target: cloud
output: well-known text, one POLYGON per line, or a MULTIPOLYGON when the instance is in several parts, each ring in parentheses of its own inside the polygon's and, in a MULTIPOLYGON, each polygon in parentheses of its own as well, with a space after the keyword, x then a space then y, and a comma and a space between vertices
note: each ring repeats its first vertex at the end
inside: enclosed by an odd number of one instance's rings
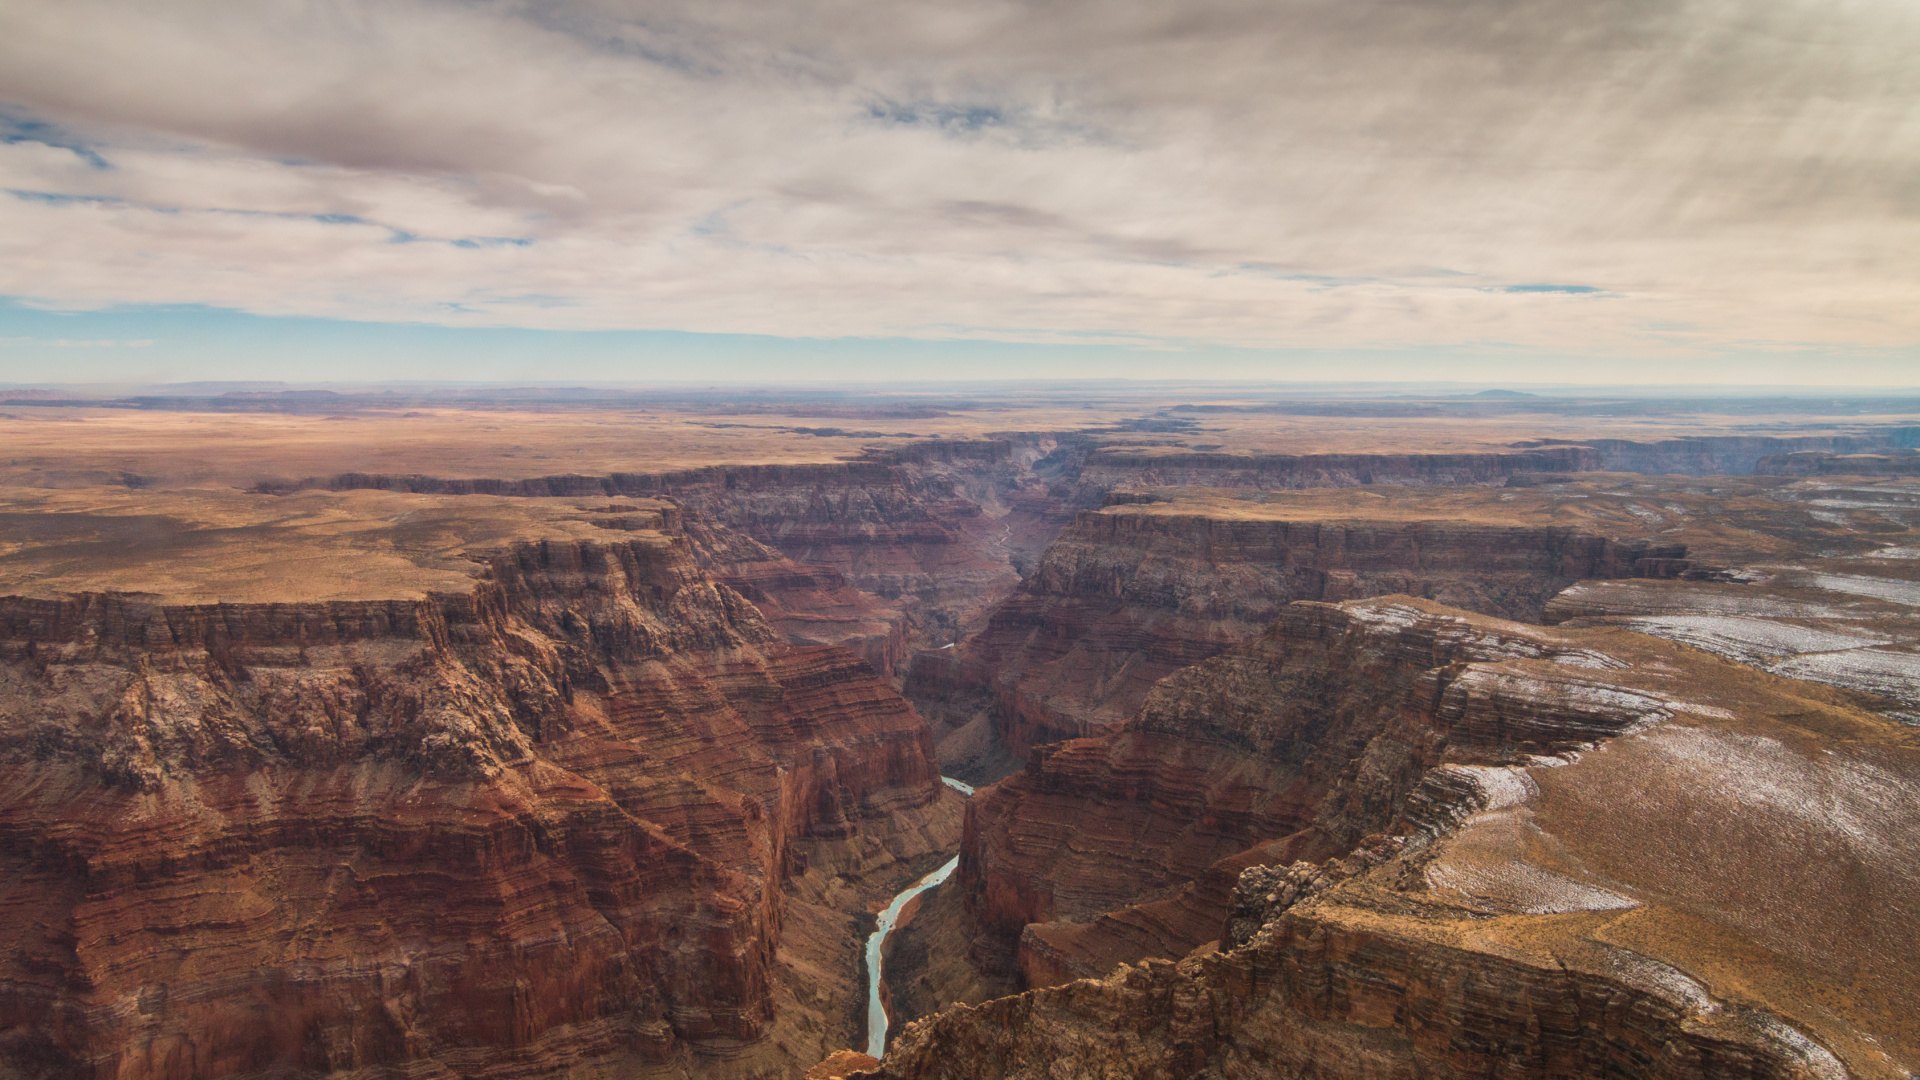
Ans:
POLYGON ((1361 347, 1492 342, 1626 352, 1755 343, 1896 346, 1920 344, 1920 69, 1920 10, 1898 0, 1548 3, 1543 0, 1265 0, 857 3, 441 2, 212 4, 71 0, 0 8, 0 292, 49 306, 203 303, 262 313, 560 328, 643 328, 767 334, 1361 347))

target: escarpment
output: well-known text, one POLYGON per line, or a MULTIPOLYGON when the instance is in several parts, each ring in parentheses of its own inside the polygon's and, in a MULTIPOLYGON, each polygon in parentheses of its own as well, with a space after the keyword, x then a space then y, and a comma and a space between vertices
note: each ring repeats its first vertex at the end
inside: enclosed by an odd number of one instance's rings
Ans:
POLYGON ((1855 455, 1860 473, 1911 471, 1907 465, 1885 463, 1907 461, 1916 440, 1914 428, 1891 426, 1849 435, 1811 436, 1719 435, 1642 441, 1614 438, 1528 439, 1494 452, 1377 452, 1284 454, 1208 451, 1175 447, 1101 446, 1086 452, 1077 479, 1081 496, 1119 488, 1166 486, 1236 487, 1272 490, 1379 485, 1453 486, 1522 483, 1543 475, 1591 472, 1636 473, 1652 475, 1733 476, 1757 474, 1816 475, 1822 467, 1838 474, 1855 455))
MULTIPOLYGON (((1408 593, 1507 618, 1537 620, 1546 601, 1575 581, 1593 578, 1674 576, 1687 569, 1685 545, 1638 540, 1619 541, 1568 527, 1354 517, 1327 519, 1309 512, 1290 519, 1255 505, 1186 512, 1173 505, 1120 505, 1082 514, 1060 536, 1019 590, 995 608, 985 629, 958 649, 917 655, 907 691, 934 718, 953 728, 976 716, 989 721, 994 742, 1016 760, 1034 746, 1087 734, 1130 717, 1157 680, 1256 635, 1291 602, 1408 593)), ((951 768, 968 766, 944 751, 951 768)))
MULTIPOLYGON (((1893 426, 1854 435, 1816 436, 1712 436, 1644 441, 1599 438, 1581 440, 1579 444, 1594 453, 1598 468, 1609 471, 1700 476, 1727 476, 1771 473, 1779 460, 1804 455, 1856 455, 1914 446, 1914 428, 1893 426)), ((1539 440, 1541 449, 1557 449, 1564 440, 1539 440)))
POLYGON ((926 725, 866 661, 839 646, 786 644, 752 603, 699 568, 690 542, 664 522, 598 539, 526 540, 480 553, 471 589, 403 600, 181 605, 138 595, 98 593, 0 600, 0 1040, 0 1062, 15 1074, 168 1078, 401 1071, 460 1076, 546 1076, 721 1068, 743 1074, 796 1072, 855 1036, 854 939, 807 958, 790 957, 790 924, 827 918, 787 890, 803 874, 897 874, 951 846, 958 805, 939 782, 926 725))
POLYGON ((858 460, 811 464, 725 465, 656 473, 620 473, 503 479, 350 473, 295 482, 264 482, 258 489, 266 492, 379 490, 431 494, 543 497, 666 497, 683 507, 703 558, 727 582, 771 601, 770 618, 797 641, 828 639, 855 648, 887 673, 904 658, 907 638, 952 640, 979 621, 988 607, 1019 581, 1012 559, 1020 547, 1045 543, 1059 517, 1026 466, 1053 445, 1051 437, 1033 436, 1017 442, 1001 439, 942 439, 867 450, 858 460), (715 526, 735 536, 717 539, 715 526))
POLYGON ((1559 446, 1503 452, 1451 453, 1248 454, 1195 451, 1157 452, 1119 447, 1098 449, 1086 456, 1080 483, 1105 490, 1125 486, 1194 486, 1281 489, 1359 486, 1378 484, 1413 485, 1464 485, 1497 484, 1516 474, 1574 472, 1601 469, 1603 456, 1584 446, 1559 446))
POLYGON ((1331 606, 1296 603, 1259 638, 1167 678, 1154 687, 1136 718, 1104 736, 1035 748, 1024 770, 985 790, 971 806, 957 880, 976 922, 1005 941, 1018 941, 1018 963, 1026 985, 1044 985, 1105 972, 1117 962, 1155 955, 1177 957, 1219 934, 1227 893, 1257 844, 1262 858, 1325 860, 1387 825, 1419 778, 1450 750, 1472 758, 1554 753, 1609 735, 1659 709, 1656 701, 1614 689, 1587 673, 1610 662, 1598 654, 1530 636, 1515 624, 1476 624, 1406 605, 1331 606), (1538 674, 1463 664, 1539 659, 1538 674))
POLYGON ((1269 634, 1160 683, 1137 718, 1109 734, 1035 750, 1025 771, 975 796, 955 882, 984 934, 1018 934, 1019 969, 1037 988, 906 1024, 876 1077, 1333 1077, 1518 1075, 1904 1077, 1920 1063, 1919 930, 1905 914, 1920 897, 1911 847, 1888 841, 1920 829, 1920 746, 1909 729, 1855 708, 1841 692, 1772 677, 1619 628, 1540 629, 1447 610, 1422 600, 1295 604, 1269 634))

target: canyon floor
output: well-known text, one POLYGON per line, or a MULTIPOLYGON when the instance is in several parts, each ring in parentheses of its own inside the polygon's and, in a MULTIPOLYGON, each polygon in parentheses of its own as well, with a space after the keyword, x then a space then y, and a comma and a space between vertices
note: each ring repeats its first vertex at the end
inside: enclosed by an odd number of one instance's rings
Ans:
POLYGON ((1920 1066, 1920 855, 1920 401, 1341 395, 1119 384, 930 392, 295 391, 0 402, 0 1077, 468 1077, 1911 1076, 1920 1066), (958 854, 954 876, 907 904, 882 953, 892 1043, 880 1062, 865 1057, 865 935, 895 892, 958 854))

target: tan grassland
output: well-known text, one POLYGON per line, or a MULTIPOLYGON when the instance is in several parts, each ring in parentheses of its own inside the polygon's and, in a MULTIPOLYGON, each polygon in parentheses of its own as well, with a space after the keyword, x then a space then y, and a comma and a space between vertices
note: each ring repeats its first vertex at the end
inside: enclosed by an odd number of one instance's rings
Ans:
POLYGON ((0 497, 0 594, 49 597, 76 592, 143 593, 167 603, 284 602, 418 598, 430 593, 468 590, 476 563, 461 556, 523 540, 607 539, 612 535, 594 521, 644 524, 656 517, 657 503, 643 499, 599 500, 398 494, 378 491, 302 492, 282 497, 211 488, 155 492, 95 487, 83 489, 5 489, 0 497))

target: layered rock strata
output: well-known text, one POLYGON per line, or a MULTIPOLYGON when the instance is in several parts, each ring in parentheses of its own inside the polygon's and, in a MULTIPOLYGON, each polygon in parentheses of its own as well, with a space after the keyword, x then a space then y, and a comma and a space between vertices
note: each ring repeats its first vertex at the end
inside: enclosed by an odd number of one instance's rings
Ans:
POLYGON ((891 603, 874 594, 854 588, 842 573, 828 566, 806 564, 790 558, 775 548, 695 515, 688 516, 685 529, 699 563, 719 581, 753 602, 777 633, 793 644, 839 644, 863 656, 880 675, 892 681, 904 677, 908 652, 908 616, 897 601, 891 603))
MULTIPOLYGON (((1797 454, 1838 455, 1861 454, 1915 445, 1916 429, 1909 427, 1887 427, 1855 435, 1811 436, 1746 436, 1728 435, 1642 441, 1603 438, 1579 440, 1578 445, 1592 452, 1595 467, 1606 471, 1699 476, 1733 476, 1768 472, 1764 464, 1797 454)), ((1570 445, 1564 440, 1547 439, 1528 444, 1545 449, 1562 449, 1570 445)))
POLYGON ((1135 718, 1108 735, 1035 748, 1023 770, 981 793, 970 811, 957 880, 978 925, 1018 944, 1018 964, 1026 985, 1045 985, 1104 972, 1121 960, 1180 955, 1218 935, 1228 897, 1241 870, 1255 862, 1329 859, 1387 824, 1416 782, 1451 746, 1495 744, 1509 752, 1550 753, 1615 732, 1638 715, 1583 708, 1577 702, 1595 691, 1590 680, 1564 677, 1607 662, 1596 654, 1527 635, 1512 624, 1473 624, 1394 604, 1341 607, 1295 603, 1259 638, 1159 682, 1135 718), (1451 666, 1511 657, 1545 658, 1552 682, 1505 683, 1485 671, 1452 672, 1451 666), (1409 707, 1431 714, 1423 723, 1409 722, 1409 707))
POLYGON ((803 876, 900 872, 951 844, 958 805, 939 782, 925 723, 863 660, 843 648, 784 644, 751 602, 699 570, 691 544, 663 518, 603 541, 523 542, 487 554, 473 590, 397 601, 177 605, 114 593, 0 600, 0 1060, 13 1075, 168 1078, 403 1071, 457 1076, 646 1075, 652 1070, 774 1076, 797 1070, 854 1037, 853 954, 789 958, 782 930, 825 917, 784 890, 803 876), (845 999, 793 981, 796 970, 845 964, 845 999))
POLYGON ((1837 453, 1818 451, 1802 451, 1759 458, 1753 471, 1762 475, 1799 476, 1819 476, 1920 475, 1920 453, 1910 449, 1873 453, 1837 453))
POLYGON ((1523 473, 1587 471, 1601 468, 1602 456, 1582 446, 1557 446, 1501 452, 1417 454, 1256 454, 1197 451, 1153 451, 1122 447, 1098 448, 1087 455, 1078 478, 1080 486, 1106 490, 1124 487, 1153 486, 1247 487, 1271 490, 1388 484, 1405 485, 1485 485, 1502 483, 1510 476, 1523 473))
MULTIPOLYGON (((725 575, 775 598, 784 611, 775 620, 791 623, 787 615, 813 608, 806 593, 833 592, 844 584, 871 595, 866 605, 877 618, 885 611, 904 638, 954 640, 1019 580, 1013 565, 1016 524, 1024 536, 1047 526, 1049 497, 1033 488, 1028 462, 1045 453, 1052 441, 944 439, 868 450, 860 460, 828 463, 713 466, 668 472, 499 479, 351 473, 290 483, 263 483, 258 490, 277 493, 316 488, 338 491, 372 489, 426 494, 669 498, 698 518, 764 545, 807 570, 768 568, 768 558, 748 555, 734 561, 741 568, 725 575), (789 600, 779 595, 788 582, 799 595, 789 600), (828 580, 799 583, 796 578, 824 574, 828 580)), ((869 627, 855 627, 839 640, 891 668, 900 658, 900 645, 877 640, 869 627)), ((849 612, 844 618, 860 624, 868 613, 849 612)))
MULTIPOLYGON (((1237 519, 1118 505, 1079 515, 1013 595, 996 607, 985 629, 958 649, 917 654, 906 691, 937 721, 954 730, 978 715, 990 718, 994 743, 1017 760, 1034 746, 1087 734, 1131 716, 1156 680, 1256 635, 1294 600, 1333 600, 1405 592, 1509 618, 1538 619, 1545 602, 1574 581, 1592 578, 1676 576, 1688 569, 1685 545, 1608 539, 1569 528, 1487 525, 1456 521, 1237 519)), ((942 750, 951 770, 968 768, 958 752, 942 750)))
POLYGON ((1436 453, 1346 453, 1278 454, 1205 450, 1177 444, 1158 446, 1120 444, 1117 436, 1087 438, 1074 459, 1070 482, 1062 491, 1070 501, 1092 506, 1105 491, 1162 486, 1228 487, 1273 490, 1377 485, 1448 486, 1523 483, 1536 476, 1605 472, 1695 476, 1776 475, 1825 475, 1821 470, 1879 473, 1905 471, 1917 431, 1909 427, 1890 427, 1849 435, 1815 436, 1705 436, 1647 441, 1605 438, 1526 440, 1499 451, 1436 453))
POLYGON ((874 1077, 1612 1076, 1907 1076, 1920 1061, 1919 928, 1906 915, 1920 899, 1909 838, 1920 835, 1920 746, 1910 730, 1853 707, 1844 694, 1763 674, 1620 629, 1543 630, 1391 598, 1337 605, 1296 604, 1270 634, 1162 683, 1137 721, 1104 736, 1036 751, 1027 771, 975 796, 957 883, 984 922, 1040 918, 1019 946, 1030 974, 1060 962, 1131 960, 1111 973, 950 1010, 905 1026, 874 1077), (1100 920, 1179 901, 1195 914, 1154 921, 1177 932, 1126 957, 1100 920), (1198 884, 1236 845, 1248 860, 1213 898, 1198 884))

